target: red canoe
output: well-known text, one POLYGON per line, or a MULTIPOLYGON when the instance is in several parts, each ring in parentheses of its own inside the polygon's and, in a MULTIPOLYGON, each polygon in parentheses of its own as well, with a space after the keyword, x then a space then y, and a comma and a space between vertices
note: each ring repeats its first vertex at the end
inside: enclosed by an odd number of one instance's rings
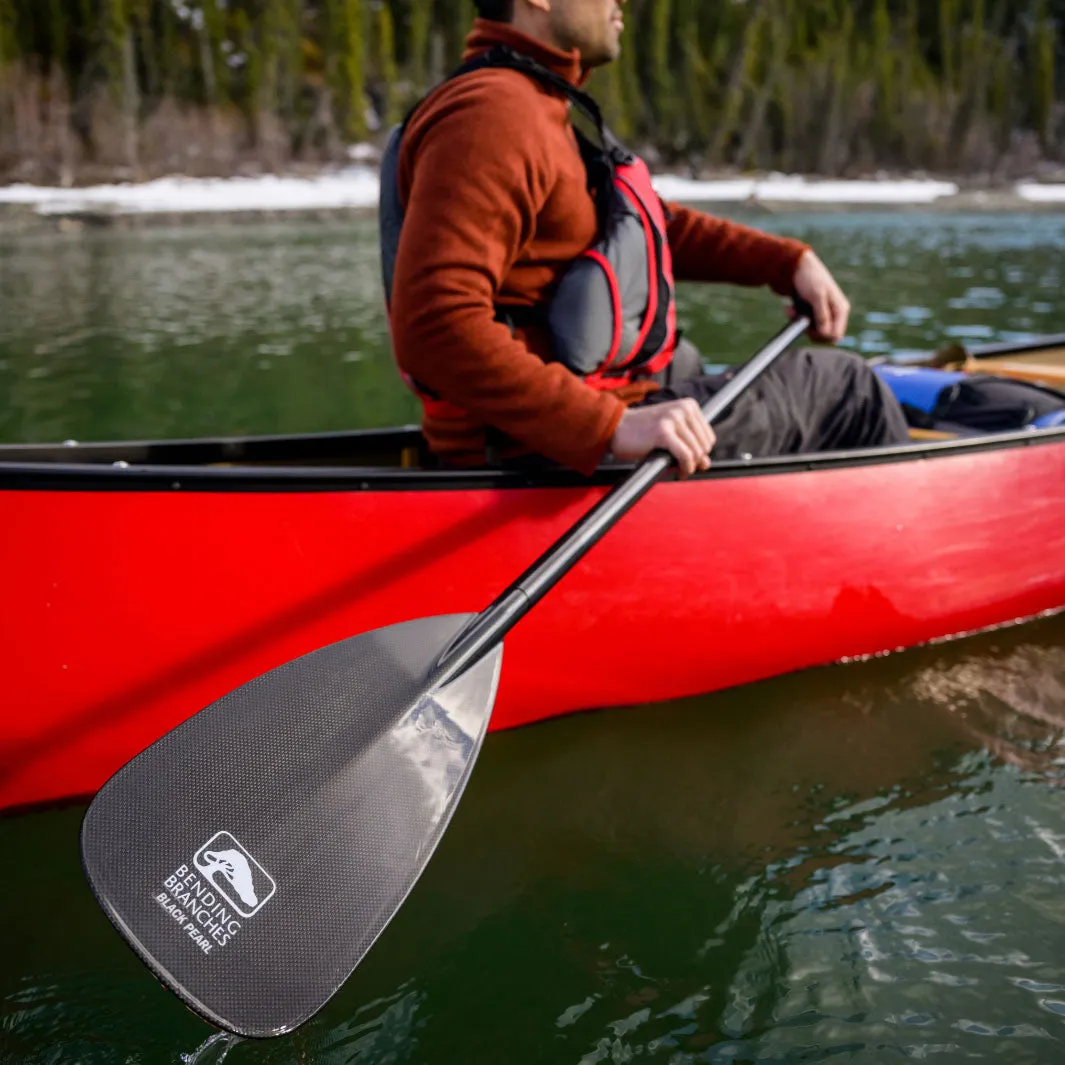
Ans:
MULTIPOLYGON (((587 509, 619 475, 605 470, 590 482, 562 473, 534 479, 516 472, 443 472, 401 467, 417 450, 416 430, 140 444, 0 447, 0 537, 9 566, 0 630, 5 707, 0 726, 0 808, 92 793, 119 766, 180 721, 250 678, 297 655, 362 631, 424 615, 480 610, 587 509)), ((854 656, 872 655, 1065 607, 1065 428, 923 443, 900 449, 716 465, 709 475, 657 487, 509 636, 492 728, 506 728, 583 709, 668 700, 854 656)), ((1027 352, 989 348, 986 354, 1038 362, 1061 356, 1046 344, 1027 352)))

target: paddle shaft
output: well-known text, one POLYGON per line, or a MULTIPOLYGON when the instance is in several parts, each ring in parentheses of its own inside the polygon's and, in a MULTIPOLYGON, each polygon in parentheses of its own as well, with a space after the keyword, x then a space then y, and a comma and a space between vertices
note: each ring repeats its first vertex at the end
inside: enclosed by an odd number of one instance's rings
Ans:
MULTIPOLYGON (((543 597, 657 482, 675 461, 669 451, 657 450, 644 459, 629 476, 617 485, 573 527, 557 541, 520 577, 474 620, 441 659, 435 684, 443 685, 459 676, 502 640, 505 636, 543 597)), ((737 372, 735 376, 702 407, 703 416, 713 425, 736 401, 811 326, 811 318, 803 312, 737 372)))

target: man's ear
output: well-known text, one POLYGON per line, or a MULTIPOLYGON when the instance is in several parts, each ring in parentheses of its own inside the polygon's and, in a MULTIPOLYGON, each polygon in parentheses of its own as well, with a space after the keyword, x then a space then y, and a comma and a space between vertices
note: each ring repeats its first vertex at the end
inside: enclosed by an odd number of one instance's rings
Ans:
POLYGON ((517 0, 518 3, 523 3, 533 8, 546 13, 551 11, 551 0, 517 0))

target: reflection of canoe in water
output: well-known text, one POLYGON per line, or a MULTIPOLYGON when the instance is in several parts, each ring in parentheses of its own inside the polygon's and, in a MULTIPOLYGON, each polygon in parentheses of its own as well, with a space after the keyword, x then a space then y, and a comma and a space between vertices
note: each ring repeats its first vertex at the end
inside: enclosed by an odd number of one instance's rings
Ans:
MULTIPOLYGON (((602 471, 590 484, 567 474, 429 471, 408 466, 420 439, 413 429, 309 436, 139 444, 0 447, 0 521, 9 565, 3 615, 6 711, 0 725, 0 807, 90 792, 128 758, 193 712, 271 666, 348 635, 422 615, 475 611, 485 605, 599 496, 618 474, 602 471)), ((1065 428, 917 444, 892 450, 718 464, 707 476, 657 487, 509 636, 493 727, 508 727, 587 708, 664 700, 1029 617, 1065 604, 1065 428)), ((978 352, 981 368, 994 359, 1065 366, 1061 340, 1021 351, 999 347, 978 352)))

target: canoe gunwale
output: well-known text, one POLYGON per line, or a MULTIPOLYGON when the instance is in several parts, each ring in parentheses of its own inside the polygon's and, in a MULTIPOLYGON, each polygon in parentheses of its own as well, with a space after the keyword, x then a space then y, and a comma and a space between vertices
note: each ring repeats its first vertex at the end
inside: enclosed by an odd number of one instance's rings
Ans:
MULTIPOLYGON (((425 444, 416 425, 385 428, 282 435, 52 444, 0 444, 0 490, 275 492, 386 491, 450 491, 531 488, 580 488, 612 486, 635 468, 630 464, 603 466, 590 479, 562 468, 538 470, 404 468, 393 463, 374 465, 377 458, 393 459, 406 449, 421 452, 425 444), (344 455, 362 456, 365 466, 343 461, 344 455)), ((1065 441, 1065 427, 1034 431, 1030 429, 945 440, 923 440, 893 447, 783 456, 746 461, 721 461, 690 480, 707 481, 878 465, 954 456, 1065 441)), ((1003 342, 971 347, 967 355, 977 360, 1065 347, 1065 333, 1016 342, 1003 342)))
MULTIPOLYGON (((174 467, 196 467, 219 463, 237 464, 253 462, 261 466, 274 459, 282 466, 295 466, 298 459, 309 460, 337 454, 337 450, 376 448, 389 453, 398 453, 402 448, 417 446, 422 440, 420 428, 414 424, 396 427, 293 434, 266 434, 253 436, 182 438, 152 440, 70 441, 63 443, 18 443, 0 444, 0 466, 37 464, 67 466, 94 465, 104 467, 116 462, 153 468, 174 467), (82 462, 74 456, 83 456, 82 462)), ((393 463, 386 468, 397 469, 393 463)))
MULTIPOLYGON (((628 464, 600 468, 592 477, 585 477, 564 469, 536 472, 492 469, 446 470, 403 469, 392 466, 296 466, 106 465, 97 463, 14 462, 0 460, 0 490, 143 491, 198 491, 215 492, 446 491, 534 488, 610 487, 635 468, 628 464)), ((689 481, 708 481, 820 471, 935 459, 1065 442, 1065 427, 935 441, 926 441, 892 447, 716 462, 709 471, 693 476, 689 481)), ((276 438, 270 440, 305 440, 306 437, 276 438)))
POLYGON ((1065 333, 1044 335, 1030 340, 968 346, 967 351, 970 356, 975 359, 1001 357, 1034 352, 1046 349, 1065 346, 1065 333))

